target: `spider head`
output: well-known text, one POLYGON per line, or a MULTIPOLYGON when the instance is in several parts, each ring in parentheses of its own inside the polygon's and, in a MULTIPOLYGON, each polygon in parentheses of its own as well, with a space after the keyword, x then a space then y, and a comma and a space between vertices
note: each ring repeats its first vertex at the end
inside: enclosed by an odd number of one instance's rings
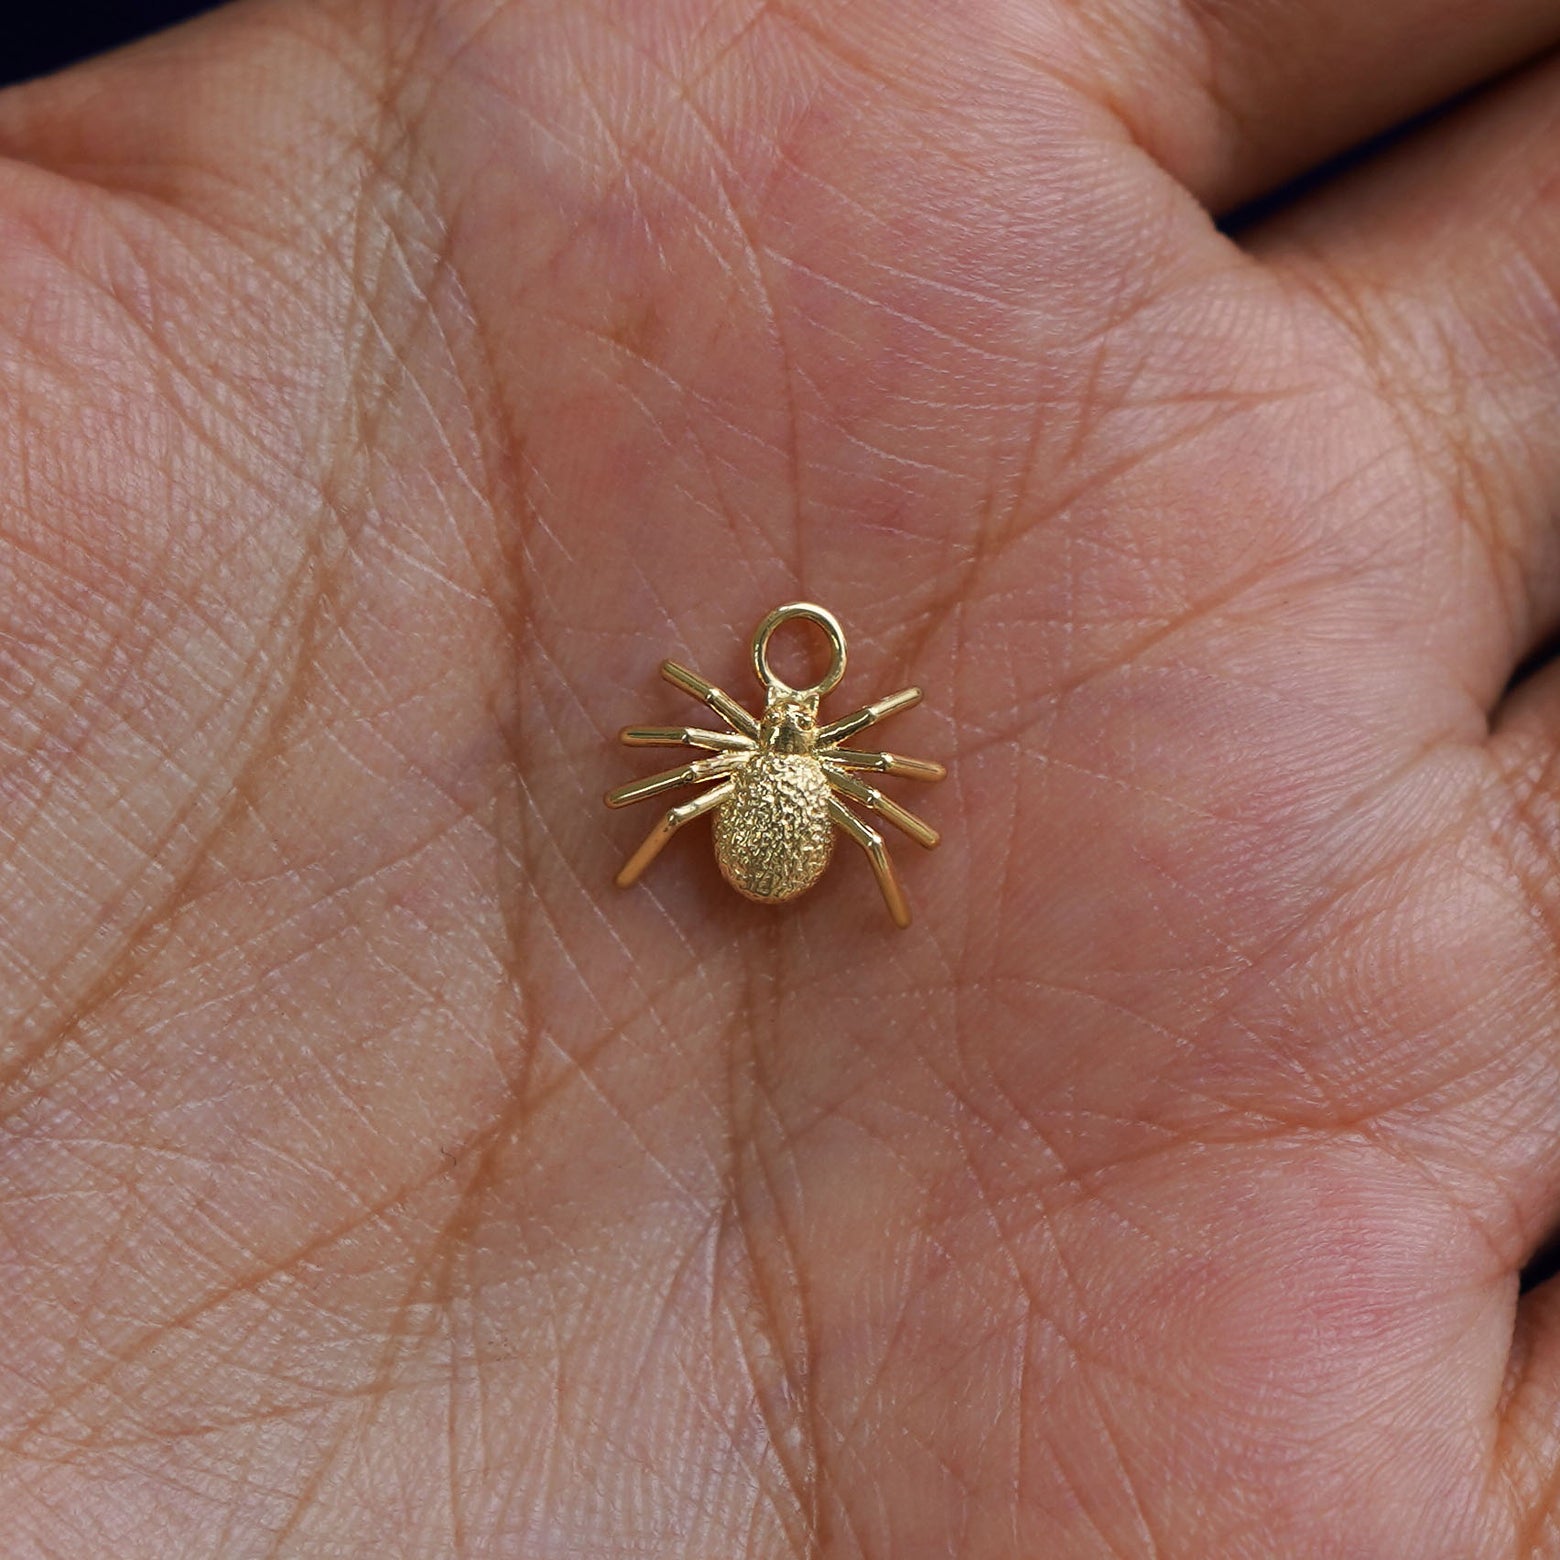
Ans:
POLYGON ((817 697, 791 693, 782 694, 776 691, 771 693, 765 708, 761 726, 761 744, 767 750, 782 753, 808 753, 812 751, 817 731, 817 697))

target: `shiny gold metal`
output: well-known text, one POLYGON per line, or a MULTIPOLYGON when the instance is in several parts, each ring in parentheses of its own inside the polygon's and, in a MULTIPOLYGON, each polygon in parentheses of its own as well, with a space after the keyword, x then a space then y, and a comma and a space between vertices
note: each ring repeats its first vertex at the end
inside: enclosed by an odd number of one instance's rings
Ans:
POLYGON ((750 899, 773 903, 793 899, 815 883, 830 860, 836 826, 866 853, 889 911, 898 927, 909 926, 910 913, 882 835, 844 805, 846 799, 874 812, 928 849, 939 844, 937 831, 852 772, 872 772, 933 782, 946 776, 941 763, 842 746, 851 736, 921 701, 921 690, 908 688, 820 728, 818 702, 840 682, 846 666, 845 636, 833 614, 811 603, 797 602, 777 608, 760 622, 751 644, 752 664, 766 695, 763 716, 758 720, 726 694, 674 661, 663 662, 662 676, 707 705, 733 729, 729 732, 682 727, 628 727, 620 739, 631 746, 683 746, 712 751, 713 755, 616 788, 605 796, 608 807, 621 807, 673 789, 712 780, 721 782, 690 802, 671 808, 620 870, 615 881, 624 888, 635 882, 676 832, 697 817, 713 811, 716 856, 725 879, 750 899), (768 644, 777 627, 794 620, 810 621, 825 633, 831 656, 828 670, 816 684, 793 689, 769 666, 768 644))

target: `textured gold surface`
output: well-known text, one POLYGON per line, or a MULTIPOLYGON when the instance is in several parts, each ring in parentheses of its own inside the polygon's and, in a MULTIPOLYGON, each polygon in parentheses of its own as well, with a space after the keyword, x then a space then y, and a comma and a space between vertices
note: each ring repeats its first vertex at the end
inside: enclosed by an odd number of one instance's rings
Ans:
POLYGON ((831 789, 821 764, 815 757, 757 752, 736 776, 732 793, 720 807, 714 821, 714 845, 719 866, 727 881, 749 898, 761 901, 783 901, 797 896, 815 883, 829 863, 833 845, 833 823, 827 807, 831 789))
POLYGON ((733 729, 728 733, 683 727, 626 727, 621 740, 632 746, 683 746, 715 750, 716 755, 619 786, 607 794, 608 806, 622 806, 683 786, 720 781, 694 800, 669 809, 618 873, 616 882, 625 887, 635 882, 676 832, 705 813, 714 812, 714 842, 720 868, 727 881, 750 899, 773 903, 792 899, 813 885, 829 863, 836 826, 865 852, 893 921, 902 928, 910 923, 909 910, 881 834, 844 805, 844 798, 865 807, 930 849, 940 841, 936 830, 851 772, 862 771, 933 781, 945 777, 942 764, 844 746, 851 736, 919 702, 920 689, 908 688, 819 728, 818 702, 843 677, 846 661, 845 637, 832 613, 806 602, 777 608, 760 623, 751 645, 753 666, 767 694, 762 719, 756 719, 721 690, 674 661, 663 662, 662 676, 707 705, 733 729), (810 622, 823 631, 832 650, 829 669, 817 684, 793 689, 769 668, 767 642, 778 627, 795 619, 810 622))

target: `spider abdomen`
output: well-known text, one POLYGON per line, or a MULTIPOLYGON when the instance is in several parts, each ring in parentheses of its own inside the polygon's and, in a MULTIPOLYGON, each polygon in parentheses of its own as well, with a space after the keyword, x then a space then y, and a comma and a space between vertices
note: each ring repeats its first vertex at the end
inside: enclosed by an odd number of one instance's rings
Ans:
POLYGON ((621 732, 626 745, 687 747, 712 754, 609 790, 606 805, 619 807, 690 786, 709 784, 702 794, 668 809, 617 873, 616 882, 625 888, 636 882, 670 839, 693 820, 712 815, 717 862, 727 881, 748 898, 771 903, 794 899, 817 881, 830 861, 836 828, 866 855, 894 923, 909 926, 911 914, 881 833, 846 804, 851 802, 897 827, 927 849, 938 844, 938 831, 858 776, 862 772, 937 781, 947 773, 940 763, 846 745, 853 736, 921 700, 921 691, 913 686, 821 725, 818 704, 841 681, 847 660, 844 634, 833 615, 813 603, 799 602, 776 608, 761 621, 751 643, 753 669, 766 694, 759 716, 688 668, 669 660, 662 664, 662 676, 715 711, 727 730, 677 726, 631 726, 621 732), (791 686, 774 672, 766 656, 770 637, 783 623, 805 619, 824 631, 830 653, 828 671, 805 689, 791 686))
POLYGON ((748 898, 770 902, 792 899, 813 885, 826 868, 833 848, 834 829, 829 810, 830 787, 822 764, 812 756, 761 751, 754 753, 734 776, 732 793, 720 806, 714 819, 714 840, 718 864, 727 881, 748 898))

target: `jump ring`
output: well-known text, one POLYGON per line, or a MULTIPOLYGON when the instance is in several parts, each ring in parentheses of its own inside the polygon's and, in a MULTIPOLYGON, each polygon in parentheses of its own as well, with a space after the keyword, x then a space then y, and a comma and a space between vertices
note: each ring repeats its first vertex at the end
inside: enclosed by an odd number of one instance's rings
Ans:
POLYGON ((811 603, 797 602, 781 606, 768 614, 757 627, 752 643, 753 666, 759 681, 767 687, 786 695, 821 698, 840 682, 846 666, 846 647, 844 634, 838 620, 826 609, 811 603), (794 619, 805 619, 821 629, 829 641, 831 656, 829 668, 819 682, 807 688, 795 689, 778 676, 769 665, 767 654, 768 643, 775 630, 783 624, 794 619))

